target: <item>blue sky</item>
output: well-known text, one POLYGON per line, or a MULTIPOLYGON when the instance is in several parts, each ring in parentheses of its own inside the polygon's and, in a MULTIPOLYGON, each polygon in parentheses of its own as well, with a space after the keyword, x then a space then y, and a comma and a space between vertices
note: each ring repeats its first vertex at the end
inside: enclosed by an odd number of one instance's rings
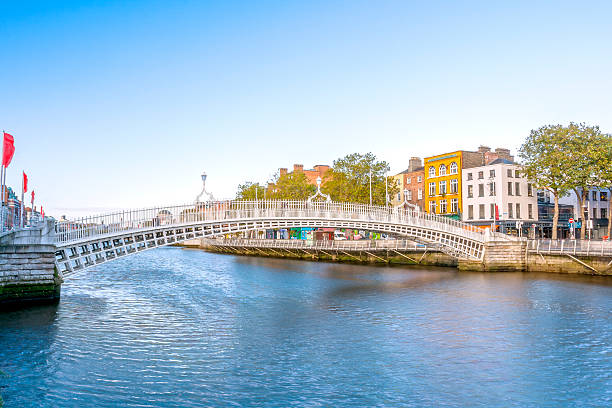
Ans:
POLYGON ((232 197, 238 184, 246 180, 265 182, 280 166, 327 164, 348 153, 370 151, 391 163, 392 173, 405 169, 410 156, 425 156, 458 149, 476 149, 478 145, 505 146, 515 151, 532 129, 545 124, 584 121, 612 132, 612 3, 563 1, 454 2, 370 1, 174 1, 0 2, 0 126, 16 137, 16 153, 8 174, 9 185, 18 186, 22 168, 49 215, 89 215, 111 209, 191 202, 199 192, 201 170, 209 174, 208 188, 219 198, 232 197))

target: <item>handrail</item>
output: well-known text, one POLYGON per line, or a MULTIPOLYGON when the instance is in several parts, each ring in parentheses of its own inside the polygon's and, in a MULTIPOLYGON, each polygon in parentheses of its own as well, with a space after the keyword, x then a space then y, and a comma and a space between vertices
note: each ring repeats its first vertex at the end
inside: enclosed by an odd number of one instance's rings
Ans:
POLYGON ((308 249, 337 250, 345 251, 368 250, 396 250, 425 251, 436 246, 420 244, 411 240, 370 240, 366 239, 358 240, 310 240, 288 239, 265 239, 225 238, 223 239, 204 239, 202 244, 208 244, 214 246, 237 247, 262 248, 299 249, 308 249))
POLYGON ((527 249, 531 252, 541 254, 556 254, 569 255, 596 256, 612 256, 612 242, 608 241, 584 240, 571 240, 573 239, 562 240, 538 239, 536 240, 529 240, 527 249))
MULTIPOLYGON (((251 219, 276 219, 280 218, 303 219, 358 220, 377 222, 388 222, 418 226, 459 235, 482 242, 486 239, 485 231, 475 226, 439 215, 425 213, 414 210, 362 204, 327 202, 289 201, 271 200, 246 201, 229 200, 180 205, 118 211, 112 213, 56 222, 57 242, 62 243, 76 241, 119 232, 135 231, 166 226, 187 225, 198 223, 251 219)), ((494 232, 488 232, 489 236, 502 239, 510 239, 506 235, 494 232)))

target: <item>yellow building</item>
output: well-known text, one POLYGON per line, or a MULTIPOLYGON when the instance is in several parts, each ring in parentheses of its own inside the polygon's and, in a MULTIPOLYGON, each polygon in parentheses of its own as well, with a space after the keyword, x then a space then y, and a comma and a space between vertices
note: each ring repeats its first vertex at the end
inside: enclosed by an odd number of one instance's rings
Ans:
POLYGON ((456 217, 460 217, 462 210, 462 192, 461 188, 462 173, 462 169, 477 166, 482 164, 483 156, 481 152, 455 151, 425 158, 424 163, 425 171, 424 178, 425 201, 424 206, 426 212, 456 217))

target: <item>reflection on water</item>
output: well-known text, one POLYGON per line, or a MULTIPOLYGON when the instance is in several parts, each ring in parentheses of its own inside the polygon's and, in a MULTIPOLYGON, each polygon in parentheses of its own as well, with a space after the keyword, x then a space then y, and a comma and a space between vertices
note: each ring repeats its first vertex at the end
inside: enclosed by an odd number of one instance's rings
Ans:
POLYGON ((228 256, 167 247, 116 261, 77 275, 65 283, 60 304, 0 314, 0 371, 0 392, 7 407, 95 407, 322 406, 488 406, 547 407, 612 406, 612 278, 563 275, 503 273, 497 274, 462 273, 446 268, 393 268, 228 256))

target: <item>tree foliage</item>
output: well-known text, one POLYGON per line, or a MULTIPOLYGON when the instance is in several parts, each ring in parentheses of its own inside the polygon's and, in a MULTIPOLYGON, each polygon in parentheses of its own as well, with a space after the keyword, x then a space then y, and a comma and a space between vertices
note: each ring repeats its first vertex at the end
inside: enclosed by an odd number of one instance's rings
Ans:
POLYGON ((247 182, 238 186, 238 190, 236 194, 236 199, 241 200, 247 200, 264 199, 264 187, 259 185, 259 183, 247 182))
POLYGON ((316 187, 308 182, 306 175, 302 172, 292 172, 278 177, 274 183, 274 185, 269 193, 269 198, 281 200, 305 200, 316 192, 316 187))
POLYGON ((553 239, 557 239, 557 228, 559 213, 558 204, 559 198, 567 193, 572 187, 567 177, 568 168, 567 157, 567 150, 569 146, 567 135, 567 129, 560 125, 546 125, 532 131, 519 150, 519 156, 522 160, 523 167, 522 171, 534 184, 538 188, 548 190, 553 194, 555 205, 553 220, 553 239))
MULTIPOLYGON (((370 199, 370 173, 371 171, 372 189, 372 203, 376 205, 385 205, 385 177, 389 169, 387 162, 383 161, 377 161, 376 156, 371 153, 362 154, 354 153, 334 161, 332 168, 327 172, 322 189, 325 193, 330 194, 333 201, 341 202, 364 203, 369 203, 370 199)), ((392 177, 387 177, 388 189, 389 198, 398 192, 398 188, 392 177)))

